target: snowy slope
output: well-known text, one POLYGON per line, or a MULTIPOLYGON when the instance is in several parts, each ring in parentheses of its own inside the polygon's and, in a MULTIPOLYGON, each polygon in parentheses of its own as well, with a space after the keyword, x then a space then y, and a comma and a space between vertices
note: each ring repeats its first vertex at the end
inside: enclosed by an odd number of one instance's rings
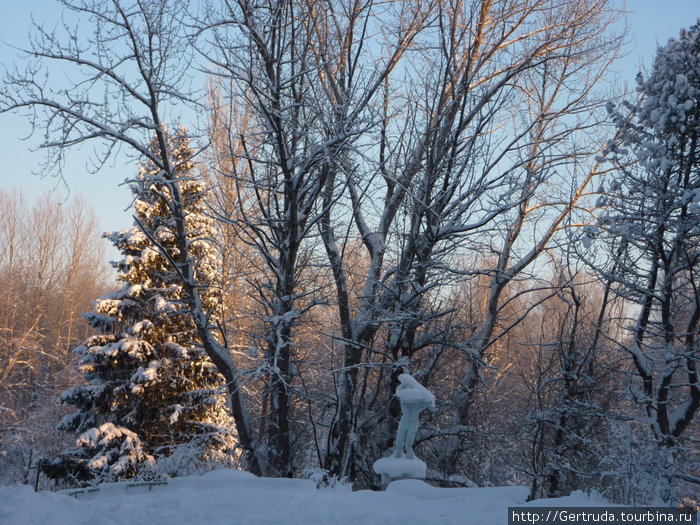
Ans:
MULTIPOLYGON (((438 489, 416 480, 396 481, 384 492, 362 491, 352 492, 349 488, 317 489, 313 482, 305 480, 257 478, 247 473, 233 470, 218 470, 201 475, 174 479, 164 486, 144 487, 128 487, 128 483, 103 484, 97 492, 79 495, 78 500, 64 492, 48 492, 34 493, 29 486, 0 487, 0 525, 149 525, 326 524, 336 525, 351 524, 441 524, 486 525, 507 523, 507 507, 523 504, 527 495, 526 487, 438 489)), ((531 502, 527 505, 593 506, 605 504, 602 500, 578 493, 568 498, 531 502)))

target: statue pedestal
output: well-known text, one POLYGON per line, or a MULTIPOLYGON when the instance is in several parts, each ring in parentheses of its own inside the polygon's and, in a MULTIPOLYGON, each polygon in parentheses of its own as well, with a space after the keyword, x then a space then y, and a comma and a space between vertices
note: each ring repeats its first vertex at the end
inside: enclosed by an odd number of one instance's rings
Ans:
POLYGON ((426 464, 418 458, 410 459, 389 457, 377 460, 373 465, 373 470, 381 476, 382 490, 386 489, 389 483, 396 480, 405 479, 418 479, 423 480, 426 476, 426 464))

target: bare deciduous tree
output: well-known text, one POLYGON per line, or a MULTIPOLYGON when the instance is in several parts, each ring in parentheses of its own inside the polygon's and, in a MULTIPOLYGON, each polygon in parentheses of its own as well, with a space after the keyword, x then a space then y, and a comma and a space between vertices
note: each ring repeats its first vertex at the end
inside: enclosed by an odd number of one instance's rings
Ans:
POLYGON ((469 428, 469 411, 487 353, 509 328, 500 326, 504 290, 512 281, 524 278, 538 256, 555 243, 569 213, 579 202, 598 173, 598 165, 587 161, 599 146, 591 133, 605 119, 600 110, 606 98, 598 90, 598 82, 619 48, 620 40, 606 31, 619 14, 605 2, 479 1, 471 2, 436 2, 427 20, 432 22, 421 34, 420 45, 407 52, 411 59, 387 76, 383 88, 384 100, 376 107, 377 125, 366 134, 373 148, 349 151, 338 165, 344 196, 328 191, 325 202, 335 207, 323 228, 325 245, 336 281, 345 353, 339 377, 337 413, 331 424, 326 468, 339 476, 353 471, 352 443, 364 442, 377 425, 378 411, 366 409, 373 401, 360 398, 359 393, 383 391, 376 386, 358 387, 358 371, 378 359, 395 375, 408 365, 427 378, 445 346, 431 325, 450 309, 432 308, 441 290, 458 280, 461 260, 471 251, 493 254, 494 265, 477 269, 490 279, 489 294, 483 316, 469 341, 451 342, 472 358, 446 408, 454 414, 451 428, 444 430, 440 467, 447 474, 457 466, 464 441, 462 429, 469 428), (362 238, 370 265, 363 278, 365 286, 353 311, 344 278, 352 270, 343 260, 331 231, 348 232, 362 238), (387 343, 378 351, 376 336, 388 329, 387 343))
POLYGON ((32 204, 22 193, 0 190, 0 242, 4 248, 0 254, 0 393, 0 444, 3 448, 3 469, 7 474, 6 481, 19 481, 18 475, 26 477, 28 470, 18 474, 18 466, 11 463, 21 457, 23 461, 22 468, 28 469, 33 459, 59 446, 61 441, 53 428, 61 418, 54 402, 58 394, 75 375, 70 348, 88 334, 88 328, 81 322, 80 315, 89 309, 92 299, 107 288, 103 245, 100 239, 94 211, 79 197, 64 204, 46 195, 32 204))
MULTIPOLYGON (((294 468, 290 455, 296 349, 292 331, 295 323, 314 303, 312 289, 300 289, 299 281, 305 247, 317 227, 321 228, 327 252, 334 256, 328 217, 339 183, 337 173, 347 152, 367 128, 367 109, 389 72, 393 69, 425 17, 420 8, 409 3, 391 2, 384 9, 400 11, 391 19, 399 21, 386 58, 356 82, 356 70, 367 58, 360 52, 369 41, 368 25, 380 23, 372 4, 357 2, 348 7, 336 2, 276 2, 266 7, 242 1, 228 6, 220 20, 209 24, 212 29, 208 51, 217 67, 235 82, 234 97, 245 100, 255 120, 247 129, 238 130, 238 150, 233 154, 247 163, 234 175, 245 194, 252 197, 253 205, 240 220, 249 243, 256 247, 266 266, 264 279, 259 282, 259 295, 267 313, 266 370, 270 417, 266 432, 272 472, 285 475, 294 468)), ((342 290, 345 277, 334 273, 338 287, 342 290)))

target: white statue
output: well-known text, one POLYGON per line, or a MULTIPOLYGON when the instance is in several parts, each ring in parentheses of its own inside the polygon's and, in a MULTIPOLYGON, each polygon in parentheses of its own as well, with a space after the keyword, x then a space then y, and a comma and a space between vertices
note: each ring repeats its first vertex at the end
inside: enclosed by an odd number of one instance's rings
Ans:
POLYGON ((435 412, 435 399, 433 394, 420 384, 410 374, 401 374, 399 378, 400 384, 397 388, 396 395, 399 399, 402 411, 402 415, 397 432, 393 454, 389 457, 382 458, 374 462, 373 467, 374 471, 381 476, 381 485, 384 490, 390 482, 403 479, 426 479, 426 463, 415 457, 412 447, 419 425, 419 416, 422 410, 427 409, 435 412))
POLYGON ((401 374, 399 378, 400 384, 397 388, 396 395, 399 399, 402 411, 402 416, 398 427, 394 450, 392 457, 397 458, 405 457, 410 460, 414 459, 413 444, 419 425, 419 416, 422 410, 426 409, 435 412, 435 400, 434 395, 418 382, 410 374, 401 374))

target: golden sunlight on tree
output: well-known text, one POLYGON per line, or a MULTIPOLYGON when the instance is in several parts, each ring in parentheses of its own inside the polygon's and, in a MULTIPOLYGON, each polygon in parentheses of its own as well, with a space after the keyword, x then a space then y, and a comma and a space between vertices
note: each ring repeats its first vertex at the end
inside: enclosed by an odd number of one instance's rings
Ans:
POLYGON ((46 195, 31 203, 23 193, 0 190, 0 245, 6 249, 0 250, 0 448, 4 453, 0 463, 7 476, 25 476, 33 455, 48 452, 48 447, 54 450, 61 440, 54 428, 60 418, 55 403, 57 395, 75 376, 72 346, 89 334, 89 328, 81 317, 82 313, 90 310, 93 299, 107 288, 105 253, 94 211, 83 199, 77 197, 68 202, 62 202, 46 195))

